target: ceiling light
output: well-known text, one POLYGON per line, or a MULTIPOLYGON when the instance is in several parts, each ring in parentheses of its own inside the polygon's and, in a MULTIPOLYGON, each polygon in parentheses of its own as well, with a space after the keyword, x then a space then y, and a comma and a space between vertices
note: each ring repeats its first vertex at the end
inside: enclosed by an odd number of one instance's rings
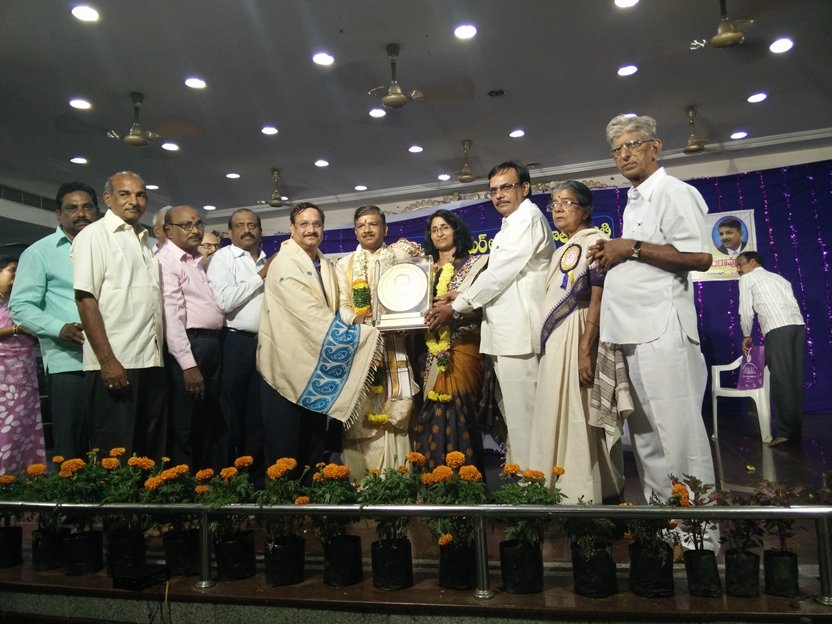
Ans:
POLYGON ((629 8, 635 6, 640 0, 614 0, 615 5, 620 8, 629 8))
POLYGON ((240 178, 240 174, 232 172, 231 173, 227 173, 225 177, 229 179, 238 179, 240 178))
POLYGON ((87 159, 81 156, 77 156, 72 158, 69 161, 75 164, 87 164, 87 159))
POLYGON ((312 58, 314 63, 319 65, 326 66, 332 65, 334 62, 334 57, 324 52, 320 52, 315 54, 312 58))
POLYGON ((190 77, 185 80, 185 85, 191 88, 196 89, 203 89, 208 85, 205 81, 197 77, 190 77))
POLYGON ((780 54, 788 51, 792 48, 794 44, 792 40, 788 38, 784 37, 776 40, 769 46, 770 51, 776 54, 780 54))
POLYGON ((374 118, 381 118, 385 116, 386 116, 386 111, 380 108, 374 108, 369 111, 369 115, 374 118))
POLYGON ((329 162, 325 160, 321 159, 318 160, 314 162, 315 166, 320 167, 325 167, 329 166, 329 162))
POLYGON ((636 117, 638 116, 637 113, 628 112, 630 113, 624 113, 624 117, 636 117))
POLYGON ((525 134, 524 130, 520 129, 515 129, 509 133, 509 137, 514 138, 519 138, 524 136, 525 134))
POLYGON ((745 138, 748 136, 748 132, 744 131, 736 131, 730 135, 730 139, 737 140, 745 138))
POLYGON ((758 103, 766 100, 768 96, 765 92, 760 92, 752 95, 747 98, 748 103, 758 103))
POLYGON ((177 151, 181 148, 175 143, 170 142, 166 142, 161 145, 162 149, 164 149, 168 151, 177 151))
POLYGON ((357 191, 365 191, 369 188, 367 186, 363 185, 357 185, 353 188, 357 191))
POLYGON ((450 180, 451 176, 448 174, 440 174, 436 177, 441 181, 446 181, 450 180))
POLYGON ((281 197, 281 200, 286 201, 288 201, 290 197, 283 195, 281 197))
POLYGON ((73 8, 71 12, 78 20, 88 22, 97 22, 99 19, 99 13, 94 8, 84 5, 80 5, 73 8))
POLYGON ((473 38, 477 33, 477 29, 474 25, 470 24, 464 24, 455 28, 454 33, 457 38, 465 40, 473 38))
POLYGON ((83 110, 87 110, 93 107, 90 102, 83 99, 77 98, 69 101, 70 106, 77 109, 83 110))
POLYGON ((265 126, 261 129, 261 133, 265 135, 274 135, 278 134, 278 130, 276 127, 270 126, 265 126))
POLYGON ((154 184, 146 184, 145 187, 148 190, 158 190, 159 188, 159 186, 154 184))
POLYGON ((204 204, 203 209, 207 211, 211 211, 216 210, 216 206, 212 205, 205 205, 204 204))
POLYGON ((637 66, 633 65, 626 65, 619 68, 617 72, 619 76, 629 76, 635 74, 638 70, 637 66))
POLYGON ((408 148, 409 153, 420 153, 424 150, 421 146, 417 145, 413 145, 408 148))

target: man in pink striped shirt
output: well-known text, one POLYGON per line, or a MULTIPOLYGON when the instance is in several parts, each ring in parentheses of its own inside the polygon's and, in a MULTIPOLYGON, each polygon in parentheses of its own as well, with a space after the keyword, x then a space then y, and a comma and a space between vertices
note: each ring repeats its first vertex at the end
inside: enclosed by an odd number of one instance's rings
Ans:
POLYGON ((186 463, 194 470, 211 466, 211 442, 213 431, 219 420, 219 376, 221 357, 219 337, 225 315, 217 304, 207 278, 198 249, 202 241, 205 226, 196 210, 189 206, 175 206, 165 216, 164 230, 167 242, 157 253, 161 271, 160 283, 163 303, 166 350, 166 366, 170 382, 171 426, 170 456, 174 464, 186 463))

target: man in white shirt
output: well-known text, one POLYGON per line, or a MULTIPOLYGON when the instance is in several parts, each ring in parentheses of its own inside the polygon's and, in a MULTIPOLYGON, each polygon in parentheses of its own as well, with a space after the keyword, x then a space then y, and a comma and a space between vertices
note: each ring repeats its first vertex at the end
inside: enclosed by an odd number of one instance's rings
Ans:
POLYGON ((763 257, 755 251, 745 251, 737 257, 736 266, 739 276, 739 309, 743 339, 742 343, 743 351, 747 353, 753 344, 752 332, 754 313, 758 317, 765 344, 765 361, 770 373, 771 385, 771 394, 778 433, 768 445, 773 447, 788 443, 799 443, 801 439, 803 399, 805 336, 805 324, 790 283, 782 277, 765 270, 763 257))
MULTIPOLYGON (((653 492, 665 498, 671 494, 671 474, 682 481, 684 475, 694 476, 706 483, 715 484, 710 444, 700 412, 708 374, 700 348, 690 271, 706 271, 712 262, 705 218, 707 207, 697 189, 667 174, 657 161, 663 144, 656 134, 656 121, 650 117, 619 115, 608 124, 606 134, 613 158, 621 174, 631 182, 623 218, 622 238, 599 242, 590 250, 600 269, 607 273, 601 308, 600 341, 619 344, 626 358, 635 408, 627 422, 633 443, 637 467, 647 501, 653 492)), ((715 534, 709 536, 717 549, 715 534)))
POLYGON ((249 209, 239 209, 232 214, 228 222, 232 244, 221 249, 213 255, 207 269, 208 280, 217 303, 226 316, 222 358, 223 363, 220 382, 220 402, 225 424, 214 441, 215 463, 227 466, 239 455, 251 455, 256 460, 250 471, 256 477, 264 471, 263 456, 263 426, 260 403, 259 375, 256 370, 257 337, 263 294, 263 283, 273 257, 267 258, 261 248, 262 230, 259 216, 249 209))
POLYGON ((124 447, 128 457, 134 453, 159 459, 166 453, 166 382, 162 359, 163 327, 162 303, 159 285, 159 266, 150 249, 148 231, 139 223, 147 207, 147 194, 143 180, 133 172, 120 172, 110 177, 105 184, 103 199, 109 209, 102 218, 81 230, 73 240, 71 252, 74 271, 73 288, 86 339, 83 344, 83 361, 91 415, 90 432, 91 447, 105 450, 115 447, 124 447))
POLYGON ((531 425, 534 408, 542 322, 539 300, 545 291, 545 280, 554 248, 551 228, 540 210, 529 198, 531 191, 530 175, 526 166, 516 161, 508 161, 495 166, 489 173, 489 194, 496 209, 503 216, 501 229, 494 238, 488 265, 464 293, 448 293, 453 305, 435 307, 428 325, 433 329, 448 323, 452 315, 456 316, 481 308, 483 312, 480 352, 491 356, 502 395, 498 400, 508 431, 508 461, 527 469, 531 445, 531 425))

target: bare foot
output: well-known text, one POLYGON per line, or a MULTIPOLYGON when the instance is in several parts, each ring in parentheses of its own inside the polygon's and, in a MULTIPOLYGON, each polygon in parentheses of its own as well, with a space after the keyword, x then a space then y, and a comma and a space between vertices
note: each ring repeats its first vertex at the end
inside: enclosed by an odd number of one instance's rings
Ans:
POLYGON ((773 448, 774 447, 790 442, 791 441, 787 438, 783 436, 777 436, 769 443, 769 447, 773 448))

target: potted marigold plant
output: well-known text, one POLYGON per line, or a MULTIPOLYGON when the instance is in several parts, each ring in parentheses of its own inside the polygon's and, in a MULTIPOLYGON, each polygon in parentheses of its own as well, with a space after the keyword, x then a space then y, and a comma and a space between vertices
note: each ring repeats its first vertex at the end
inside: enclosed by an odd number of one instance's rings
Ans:
MULTIPOLYGON (((20 514, 10 510, 0 510, 0 568, 8 568, 22 564, 22 529, 19 525, 20 514)), ((0 502, 12 502, 20 500, 22 480, 12 474, 1 474, 0 479, 0 502)))
POLYGON ((602 507, 594 506, 582 497, 576 502, 580 506, 594 507, 599 515, 592 517, 584 516, 565 519, 564 526, 570 538, 570 546, 573 574, 573 585, 575 592, 581 595, 594 598, 606 597, 618 592, 615 562, 612 555, 612 545, 617 529, 616 524, 610 519, 604 516, 602 507))
MULTIPOLYGON (((776 547, 764 550, 764 584, 766 594, 778 596, 793 597, 799 595, 798 576, 798 556, 788 548, 788 541, 795 536, 794 519, 774 519, 763 520, 763 526, 767 534, 776 538, 776 547)), ((753 498, 758 504, 785 507, 794 505, 802 501, 807 490, 804 485, 762 480, 754 492, 753 498)))
MULTIPOLYGON (((439 586, 454 589, 465 589, 475 586, 475 572, 474 526, 471 518, 464 516, 429 517, 426 524, 439 545, 439 586)), ((445 455, 445 463, 421 474, 420 481, 422 486, 421 497, 425 503, 439 505, 476 505, 486 503, 488 499, 487 489, 480 472, 474 465, 465 465, 465 455, 458 451, 451 451, 445 455)))
MULTIPOLYGON (((256 558, 253 531, 241 528, 249 516, 245 512, 211 514, 209 525, 214 541, 214 551, 219 580, 232 580, 249 578, 256 573, 256 558)), ((208 506, 209 510, 216 511, 229 505, 253 503, 254 489, 247 470, 253 463, 252 456, 241 456, 236 459, 233 466, 223 468, 217 475, 209 469, 199 471, 196 476, 197 484, 194 489, 198 496, 197 500, 208 506)))
MULTIPOLYGON (((412 517, 406 516, 381 516, 375 519, 378 540, 372 543, 371 555, 373 578, 373 585, 378 588, 392 590, 413 586, 412 548, 406 531, 412 517)), ((358 494, 358 502, 362 505, 390 505, 415 503, 419 484, 419 473, 403 465, 383 470, 369 470, 362 481, 358 494)), ((418 455, 423 465, 424 461, 423 455, 410 453, 407 457, 412 458, 418 455)))
MULTIPOLYGON (((679 535, 673 530, 679 525, 676 521, 665 518, 639 518, 627 520, 627 532, 624 537, 632 540, 628 547, 630 563, 629 570, 629 586, 631 591, 637 595, 652 598, 673 596, 675 592, 673 572, 673 546, 679 543, 679 535)), ((654 492, 649 501, 650 506, 664 507, 669 505, 668 501, 654 492)), ((623 502, 621 506, 633 506, 631 502, 623 502)))
MULTIPOLYGON (((363 578, 360 536, 346 534, 348 526, 356 520, 354 516, 336 515, 316 515, 312 517, 313 530, 324 546, 324 559, 323 582, 333 586, 346 586, 360 582, 363 578)), ((349 467, 331 463, 327 464, 322 463, 317 465, 312 477, 312 484, 309 490, 310 501, 314 504, 329 505, 353 505, 357 503, 357 492, 350 478, 349 467)))
MULTIPOLYGON (((63 540, 70 532, 70 528, 66 524, 67 519, 62 509, 58 506, 52 509, 37 511, 36 516, 37 525, 32 534, 32 570, 41 571, 61 568, 63 564, 63 540)), ((42 463, 35 463, 27 467, 27 474, 21 494, 23 500, 35 502, 56 502, 57 474, 49 475, 46 465, 42 463)), ((58 466, 65 460, 62 456, 55 456, 52 461, 58 466)))
MULTIPOLYGON (((305 539, 299 534, 305 518, 301 514, 267 515, 265 522, 265 548, 264 559, 266 582, 273 587, 300 583, 304 577, 305 549, 305 539)), ((266 478, 263 489, 257 492, 256 501, 262 507, 276 505, 307 504, 309 500, 301 483, 302 475, 297 479, 290 478, 297 466, 297 461, 293 458, 281 458, 266 469, 266 478)))
MULTIPOLYGON (((504 590, 510 593, 534 593, 543 591, 543 567, 541 547, 546 526, 551 521, 547 517, 511 517, 503 518, 506 540, 500 542, 501 572, 504 590)), ((518 464, 506 464, 500 475, 501 485, 494 495, 495 503, 514 506, 531 505, 555 505, 561 501, 562 495, 556 486, 551 488, 546 484, 545 474, 541 470, 530 469, 522 470, 518 464)), ((563 467, 554 467, 552 477, 555 483, 558 477, 564 473, 563 467)))

